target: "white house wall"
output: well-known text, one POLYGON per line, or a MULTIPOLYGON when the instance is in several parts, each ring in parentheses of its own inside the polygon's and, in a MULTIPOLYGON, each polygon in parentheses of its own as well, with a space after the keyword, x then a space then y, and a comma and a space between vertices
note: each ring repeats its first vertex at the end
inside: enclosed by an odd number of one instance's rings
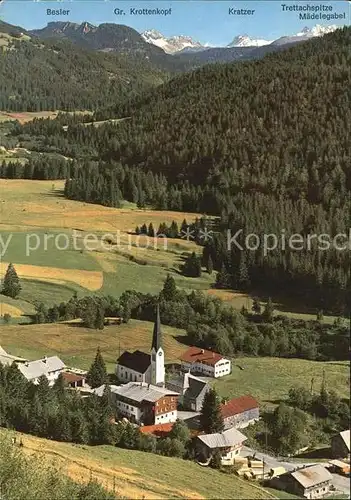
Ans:
POLYGON ((117 400, 116 402, 118 410, 119 410, 122 415, 128 418, 129 418, 133 417, 138 424, 141 420, 141 416, 142 416, 140 408, 137 407, 125 402, 117 400))
POLYGON ((148 383, 149 379, 148 374, 150 370, 150 367, 144 374, 140 374, 140 373, 136 371, 125 367, 121 365, 117 365, 116 370, 116 374, 119 381, 124 382, 128 382, 132 381, 139 382, 144 382, 148 383))
POLYGON ((230 360, 224 359, 222 359, 215 364, 215 369, 214 374, 215 378, 221 377, 226 375, 230 374, 231 370, 231 364, 230 360))
POLYGON ((190 363, 182 361, 181 366, 183 371, 189 371, 189 369, 191 373, 217 378, 227 375, 231 373, 231 364, 230 360, 222 359, 215 364, 215 366, 208 365, 204 363, 197 362, 193 363, 190 363))
POLYGON ((166 413, 159 415, 158 414, 155 418, 155 424, 170 423, 172 423, 176 421, 177 419, 177 410, 172 410, 174 411, 166 413))

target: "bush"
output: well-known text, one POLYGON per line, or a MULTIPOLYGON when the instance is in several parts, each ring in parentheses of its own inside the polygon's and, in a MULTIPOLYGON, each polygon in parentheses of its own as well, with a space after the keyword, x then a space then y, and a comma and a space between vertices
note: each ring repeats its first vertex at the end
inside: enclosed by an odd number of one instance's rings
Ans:
POLYGON ((220 469, 222 466, 221 459, 222 461, 221 453, 217 449, 213 454, 211 459, 210 466, 215 469, 220 469))
POLYGON ((173 457, 177 457, 181 458, 184 457, 186 450, 184 445, 180 440, 167 437, 168 438, 161 439, 159 440, 157 448, 158 448, 158 452, 163 455, 173 457))
POLYGON ((5 323, 8 324, 11 322, 11 315, 9 313, 5 313, 3 317, 5 323))
POLYGON ((157 447, 157 438, 153 435, 146 435, 141 433, 137 444, 138 449, 145 452, 156 453, 157 447))

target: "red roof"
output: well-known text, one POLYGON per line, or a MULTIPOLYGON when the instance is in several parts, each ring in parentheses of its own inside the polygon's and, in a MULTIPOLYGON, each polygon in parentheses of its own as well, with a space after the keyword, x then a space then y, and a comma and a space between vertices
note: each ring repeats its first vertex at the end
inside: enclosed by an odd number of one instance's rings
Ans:
POLYGON ((147 434, 153 434, 159 437, 162 437, 168 434, 172 429, 174 424, 172 423, 167 423, 163 424, 159 424, 146 426, 142 426, 139 428, 142 433, 147 434))
MULTIPOLYGON (((163 424, 158 424, 146 426, 143 426, 139 427, 140 432, 144 433, 145 434, 153 434, 158 437, 166 437, 172 429, 174 424, 172 423, 167 423, 163 424)), ((200 434, 201 432, 197 430, 192 429, 188 429, 190 430, 190 435, 192 436, 196 436, 200 434)))
POLYGON ((69 372, 63 372, 62 375, 65 381, 68 383, 76 382, 85 380, 86 378, 87 377, 77 374, 76 374, 69 372))
POLYGON ((240 397, 232 399, 226 403, 221 404, 221 412, 224 419, 244 412, 259 407, 258 401, 250 395, 245 395, 240 397))
POLYGON ((214 365, 223 358, 223 356, 215 352, 203 349, 196 347, 191 347, 180 357, 181 361, 191 363, 200 362, 209 365, 214 365))

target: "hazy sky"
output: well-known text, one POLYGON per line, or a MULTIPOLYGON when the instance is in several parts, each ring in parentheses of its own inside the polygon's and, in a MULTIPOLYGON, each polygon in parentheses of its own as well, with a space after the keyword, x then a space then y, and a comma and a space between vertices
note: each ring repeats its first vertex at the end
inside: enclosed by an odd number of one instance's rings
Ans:
POLYGON ((185 1, 148 1, 142 0, 129 2, 118 0, 105 1, 101 0, 74 0, 70 2, 33 2, 33 0, 5 0, 0 6, 0 13, 1 19, 12 24, 16 24, 28 29, 44 27, 49 21, 68 21, 80 23, 86 21, 95 24, 110 22, 131 26, 140 32, 152 28, 157 29, 167 36, 178 34, 188 35, 204 44, 217 45, 226 45, 236 36, 240 34, 247 34, 254 37, 272 40, 284 35, 297 33, 305 26, 313 26, 317 24, 328 25, 334 24, 341 25, 350 24, 350 3, 346 0, 339 0, 331 2, 324 2, 282 0, 210 1, 203 0, 185 1), (318 5, 331 5, 336 13, 347 12, 347 19, 340 21, 299 20, 298 12, 283 12, 282 4, 293 5, 306 5, 307 3, 318 5), (131 6, 139 9, 148 8, 172 9, 172 15, 165 16, 130 15, 131 6), (47 8, 70 10, 70 14, 66 16, 47 16, 47 8), (255 10, 254 15, 229 15, 229 8, 255 10), (113 10, 117 7, 124 10, 126 15, 120 16, 115 15, 113 10))

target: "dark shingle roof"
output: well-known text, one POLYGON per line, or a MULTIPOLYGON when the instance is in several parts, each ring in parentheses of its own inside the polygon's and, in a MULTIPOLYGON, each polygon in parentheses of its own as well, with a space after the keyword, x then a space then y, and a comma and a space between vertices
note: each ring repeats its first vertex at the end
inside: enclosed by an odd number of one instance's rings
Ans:
POLYGON ((206 382, 192 377, 189 377, 189 386, 184 395, 188 398, 195 398, 199 397, 203 390, 206 388, 207 384, 206 382))
POLYGON ((126 351, 120 356, 118 360, 118 364, 125 367, 136 371, 142 374, 146 372, 149 366, 151 361, 150 359, 150 355, 136 349, 133 353, 126 351))

